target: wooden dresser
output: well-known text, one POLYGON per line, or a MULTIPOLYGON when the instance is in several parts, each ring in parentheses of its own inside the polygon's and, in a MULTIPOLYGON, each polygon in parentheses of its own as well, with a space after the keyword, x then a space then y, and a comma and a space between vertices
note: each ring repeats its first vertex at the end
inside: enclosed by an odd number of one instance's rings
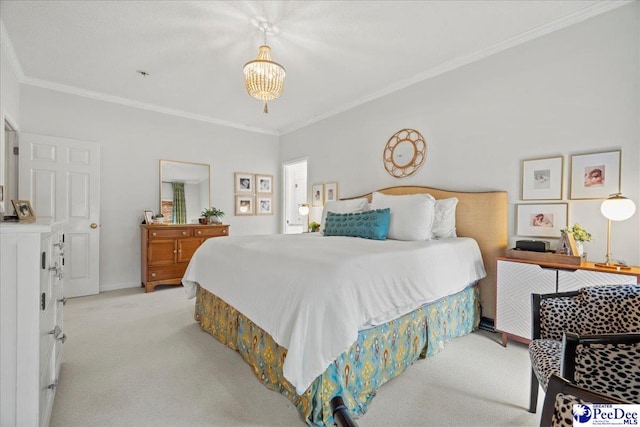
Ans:
POLYGON ((157 285, 181 285, 181 280, 192 256, 201 244, 208 238, 228 236, 229 232, 229 225, 202 225, 198 224, 164 225, 147 224, 149 225, 141 225, 141 280, 142 286, 146 288, 146 292, 152 292, 157 285))

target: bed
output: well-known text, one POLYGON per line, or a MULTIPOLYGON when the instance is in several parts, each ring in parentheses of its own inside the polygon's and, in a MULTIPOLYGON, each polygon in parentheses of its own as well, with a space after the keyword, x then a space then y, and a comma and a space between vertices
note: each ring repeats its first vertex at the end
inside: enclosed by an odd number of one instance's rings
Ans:
POLYGON ((442 350, 446 341, 469 333, 477 327, 483 310, 490 316, 495 305, 495 258, 505 252, 507 238, 506 214, 507 198, 505 192, 468 193, 447 191, 426 187, 392 187, 354 199, 373 201, 372 206, 384 196, 428 194, 439 200, 456 198, 455 223, 457 237, 411 242, 393 240, 379 241, 340 236, 325 236, 315 233, 299 235, 235 236, 207 241, 193 257, 183 281, 189 297, 196 297, 195 316, 202 329, 241 354, 264 385, 285 395, 297 408, 308 425, 333 425, 329 400, 341 394, 354 419, 364 414, 380 386, 399 375, 418 359, 428 357, 442 350))

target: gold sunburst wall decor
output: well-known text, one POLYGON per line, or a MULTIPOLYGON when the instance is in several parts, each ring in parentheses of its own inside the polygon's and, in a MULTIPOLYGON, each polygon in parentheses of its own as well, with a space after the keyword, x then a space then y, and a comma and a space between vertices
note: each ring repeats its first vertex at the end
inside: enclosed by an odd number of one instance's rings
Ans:
POLYGON ((422 165, 426 157, 426 141, 420 132, 416 130, 407 128, 396 132, 388 141, 383 152, 383 160, 386 171, 392 176, 396 178, 402 178, 410 176, 417 172, 422 165))

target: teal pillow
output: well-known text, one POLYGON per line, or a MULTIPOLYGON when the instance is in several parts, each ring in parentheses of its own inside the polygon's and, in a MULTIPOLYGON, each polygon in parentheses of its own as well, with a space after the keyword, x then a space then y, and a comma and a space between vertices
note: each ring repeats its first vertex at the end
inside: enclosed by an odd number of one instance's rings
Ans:
POLYGON ((343 214, 328 212, 325 222, 324 236, 341 236, 358 237, 377 240, 386 240, 390 221, 390 208, 343 214))

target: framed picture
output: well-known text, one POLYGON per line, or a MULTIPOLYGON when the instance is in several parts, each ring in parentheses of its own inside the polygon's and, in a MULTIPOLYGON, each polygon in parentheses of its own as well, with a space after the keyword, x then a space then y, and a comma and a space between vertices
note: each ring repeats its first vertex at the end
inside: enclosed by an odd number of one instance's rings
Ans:
POLYGON ((333 183, 328 183, 324 184, 324 202, 334 201, 338 200, 338 184, 335 182, 331 182, 333 183))
POLYGON ((260 195, 256 197, 256 203, 257 215, 273 215, 273 200, 271 196, 262 196, 260 195))
POLYGON ((235 215, 254 215, 254 197, 250 196, 236 195, 235 198, 235 215))
POLYGON ((562 254, 578 256, 580 255, 578 251, 575 239, 572 233, 568 233, 562 230, 561 231, 561 237, 558 246, 557 252, 562 254))
POLYGON ((323 206, 324 202, 323 200, 324 186, 323 184, 313 184, 312 187, 312 206, 323 206))
POLYGON ((561 237, 561 231, 567 227, 568 215, 568 204, 564 203, 556 203, 554 204, 522 204, 516 205, 517 209, 517 218, 516 222, 517 226, 516 234, 519 236, 544 237, 558 238, 561 237))
POLYGON ((563 157, 555 157, 549 158, 525 160, 522 161, 522 192, 521 196, 522 200, 562 200, 563 174, 563 157))
POLYGON ((269 193, 269 194, 273 193, 273 175, 261 175, 255 174, 256 179, 257 193, 269 193))
POLYGON ((20 220, 35 220, 35 215, 29 200, 11 200, 12 203, 17 215, 20 220))
POLYGON ((235 193, 240 194, 252 194, 255 192, 254 181, 254 175, 247 173, 240 173, 236 172, 234 175, 235 189, 235 193))
POLYGON ((144 213, 144 217, 146 224, 152 224, 153 222, 153 215, 154 217, 153 211, 149 210, 145 210, 144 213))
POLYGON ((571 156, 571 199, 605 199, 611 194, 620 193, 621 161, 621 151, 612 151, 612 152, 578 155, 571 156))

